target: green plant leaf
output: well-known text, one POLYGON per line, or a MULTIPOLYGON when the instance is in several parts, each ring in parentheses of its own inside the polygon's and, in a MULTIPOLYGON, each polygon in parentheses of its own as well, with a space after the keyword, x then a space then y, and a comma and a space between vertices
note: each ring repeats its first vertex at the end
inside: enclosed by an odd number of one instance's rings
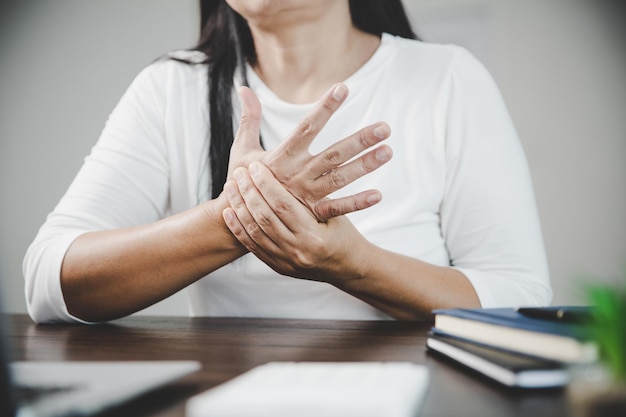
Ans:
MULTIPOLYGON (((597 345, 600 353, 600 357, 612 374, 615 379, 626 382, 626 285, 619 286, 597 285, 587 287, 587 294, 589 302, 593 307, 592 320, 585 325, 587 332, 597 345)), ((623 283, 626 284, 626 275, 623 283)))

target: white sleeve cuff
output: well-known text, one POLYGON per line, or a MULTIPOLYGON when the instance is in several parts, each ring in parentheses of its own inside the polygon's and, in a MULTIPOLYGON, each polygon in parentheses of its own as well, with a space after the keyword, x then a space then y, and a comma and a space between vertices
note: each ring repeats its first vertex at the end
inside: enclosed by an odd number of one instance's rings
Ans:
POLYGON ((86 231, 82 230, 74 230, 65 234, 46 241, 40 241, 30 247, 24 260, 25 293, 28 311, 31 318, 37 323, 73 322, 84 323, 90 323, 73 316, 69 313, 62 292, 60 278, 62 265, 66 252, 74 240, 86 231))
POLYGON ((549 284, 531 276, 523 275, 516 276, 509 273, 486 272, 462 268, 455 268, 464 274, 468 279, 472 285, 479 299, 482 308, 514 307, 527 306, 546 306, 550 304, 552 296, 552 291, 549 284))

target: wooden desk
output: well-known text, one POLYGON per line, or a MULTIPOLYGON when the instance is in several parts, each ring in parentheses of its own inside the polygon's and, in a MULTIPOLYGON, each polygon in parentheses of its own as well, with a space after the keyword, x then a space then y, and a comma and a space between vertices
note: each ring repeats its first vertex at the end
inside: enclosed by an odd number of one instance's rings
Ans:
POLYGON ((569 416, 565 390, 522 391, 505 388, 452 364, 426 351, 425 342, 431 323, 386 321, 382 322, 213 318, 130 317, 107 324, 94 326, 72 325, 34 325, 26 315, 9 315, 9 333, 15 359, 32 361, 131 360, 199 360, 204 369, 164 388, 146 395, 107 414, 113 416, 183 417, 186 399, 261 364, 271 361, 409 361, 426 365, 430 370, 430 385, 420 415, 446 417, 569 416))

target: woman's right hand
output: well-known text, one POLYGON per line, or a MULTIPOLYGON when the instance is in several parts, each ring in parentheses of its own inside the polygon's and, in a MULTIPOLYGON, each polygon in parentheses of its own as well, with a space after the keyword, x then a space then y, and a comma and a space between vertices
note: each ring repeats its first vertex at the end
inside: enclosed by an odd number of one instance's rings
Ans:
POLYGON ((231 150, 227 180, 232 179, 232 174, 237 167, 248 167, 252 162, 259 161, 266 165, 287 190, 305 205, 319 221, 323 222, 333 217, 368 208, 382 200, 379 190, 366 190, 350 196, 329 200, 328 195, 378 168, 391 159, 392 153, 390 146, 382 145, 349 162, 352 157, 390 137, 390 128, 385 122, 379 122, 364 128, 341 140, 316 155, 311 155, 308 150, 309 146, 335 112, 345 100, 348 94, 348 88, 343 84, 335 84, 322 98, 313 110, 301 121, 293 132, 274 150, 264 151, 260 145, 259 132, 261 113, 261 106, 257 98, 249 88, 241 87, 238 92, 242 105, 242 114, 239 129, 234 140, 231 150))

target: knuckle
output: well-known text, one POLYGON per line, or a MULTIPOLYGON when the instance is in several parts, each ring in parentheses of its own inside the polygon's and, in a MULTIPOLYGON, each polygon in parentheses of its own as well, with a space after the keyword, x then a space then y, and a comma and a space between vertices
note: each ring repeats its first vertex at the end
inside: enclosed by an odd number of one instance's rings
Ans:
POLYGON ((263 231, 259 225, 259 224, 252 222, 253 223, 249 223, 246 227, 246 231, 252 240, 256 241, 263 235, 263 231))
POLYGON ((327 218, 331 218, 340 216, 344 214, 346 210, 343 210, 341 205, 340 202, 334 201, 333 202, 328 204, 326 211, 328 214, 327 213, 327 218))
POLYGON ((240 120, 240 126, 245 127, 249 125, 255 120, 255 118, 248 114, 245 114, 245 113, 241 115, 240 120))
POLYGON ((361 170, 366 173, 372 172, 374 170, 379 166, 372 159, 374 158, 362 157, 360 161, 361 170))
POLYGON ((311 256, 311 252, 307 251, 300 250, 296 250, 294 254, 294 258, 299 269, 304 269, 308 270, 313 268, 316 264, 315 259, 311 256))
POLYGON ((250 117, 248 115, 244 114, 242 114, 240 118, 240 125, 245 125, 249 123, 250 121, 250 117))
POLYGON ((313 135, 317 131, 317 127, 315 121, 309 117, 305 117, 304 119, 300 121, 297 127, 297 131, 299 135, 304 136, 308 136, 313 135))
POLYGON ((346 212, 339 206, 331 206, 328 211, 329 213, 329 218, 337 217, 342 215, 346 212))
POLYGON ((348 182, 342 170, 336 169, 334 169, 328 173, 328 179, 330 183, 330 184, 335 190, 344 187, 348 182))
POLYGON ((338 166, 343 162, 341 153, 336 149, 334 148, 330 148, 325 151, 324 156, 325 159, 329 165, 334 166, 338 166))
POLYGON ((322 108, 325 112, 332 114, 335 111, 336 107, 335 101, 328 99, 324 100, 323 99, 322 108))
POLYGON ((321 221, 325 221, 329 219, 364 209, 365 208, 369 207, 366 200, 353 196, 353 197, 336 200, 328 200, 322 204, 318 204, 315 208, 315 213, 321 221))
POLYGON ((255 242, 249 239, 244 240, 246 241, 242 241, 243 244, 246 249, 250 252, 254 254, 256 254, 258 251, 258 247, 255 242))
POLYGON ((336 216, 333 211, 333 208, 327 203, 319 203, 314 206, 313 211, 315 215, 319 221, 324 222, 329 219, 336 216))
POLYGON ((258 226, 262 229, 272 225, 272 220, 270 216, 265 211, 261 211, 258 213, 257 220, 258 226))
POLYGON ((369 148, 373 144, 371 140, 370 141, 370 137, 367 133, 367 130, 363 129, 364 130, 359 131, 357 138, 358 138, 358 142, 361 148, 364 149, 369 148))
POLYGON ((277 202, 276 200, 274 207, 273 207, 275 212, 278 216, 279 218, 289 214, 291 211, 291 207, 289 203, 283 200, 278 200, 277 202))
POLYGON ((250 252, 255 253, 258 249, 257 245, 250 235, 245 226, 238 226, 231 229, 231 231, 240 243, 250 252))
POLYGON ((297 272, 298 276, 311 276, 310 273, 319 270, 321 263, 328 259, 327 245, 323 238, 319 236, 311 234, 308 234, 302 238, 306 240, 307 245, 299 247, 292 247, 289 251, 288 264, 290 269, 297 272))

